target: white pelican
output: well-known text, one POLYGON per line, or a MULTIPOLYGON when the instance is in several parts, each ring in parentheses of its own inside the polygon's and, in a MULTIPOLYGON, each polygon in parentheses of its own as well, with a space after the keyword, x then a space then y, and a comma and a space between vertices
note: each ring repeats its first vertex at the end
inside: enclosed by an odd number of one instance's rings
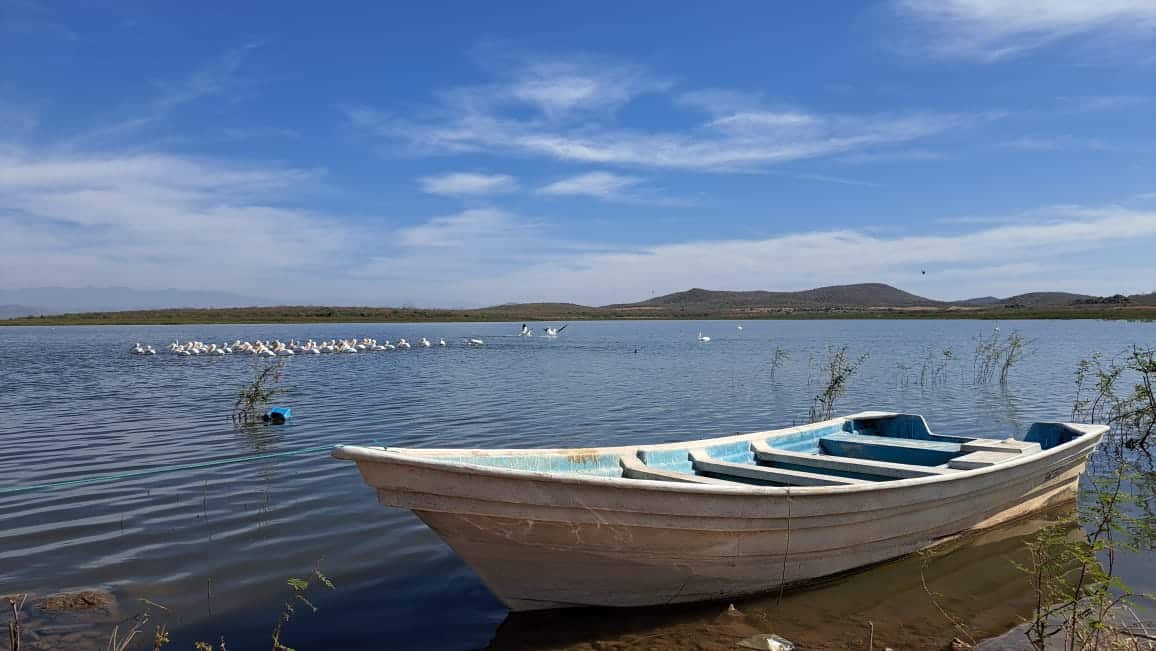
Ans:
POLYGON ((467 346, 480 346, 484 344, 484 340, 477 338, 466 338, 465 342, 467 346))
POLYGON ((712 339, 708 336, 704 336, 701 332, 699 332, 696 340, 703 343, 708 342, 712 339))
POLYGON ((737 328, 738 331, 742 331, 743 330, 743 326, 742 325, 738 325, 737 328))
POLYGON ((400 338, 395 346, 399 349, 407 349, 411 348, 411 344, 404 338, 400 338))
POLYGON ((444 338, 439 338, 439 346, 441 347, 445 347, 447 344, 444 338))
POLYGON ((551 337, 555 337, 569 325, 565 324, 558 328, 554 328, 546 327, 545 332, 546 336, 551 337))
POLYGON ((529 336, 533 336, 533 329, 529 327, 526 323, 522 323, 522 328, 518 336, 523 336, 527 337, 529 336))
POLYGON ((421 337, 419 341, 419 346, 423 348, 427 348, 431 347, 431 343, 426 337, 421 337))

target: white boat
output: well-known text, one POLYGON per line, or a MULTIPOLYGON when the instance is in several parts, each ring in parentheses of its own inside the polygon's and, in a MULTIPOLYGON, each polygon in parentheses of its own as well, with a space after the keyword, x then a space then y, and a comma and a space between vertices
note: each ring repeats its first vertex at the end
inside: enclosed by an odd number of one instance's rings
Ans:
POLYGON ((577 606, 639 606, 738 597, 800 583, 919 551, 967 530, 986 528, 1073 498, 1086 460, 1107 430, 1106 426, 1036 422, 1022 440, 940 435, 931 432, 922 416, 881 412, 866 412, 803 426, 680 443, 616 447, 538 450, 426 449, 338 446, 332 456, 354 462, 383 505, 411 509, 458 553, 507 607, 514 611, 577 606))

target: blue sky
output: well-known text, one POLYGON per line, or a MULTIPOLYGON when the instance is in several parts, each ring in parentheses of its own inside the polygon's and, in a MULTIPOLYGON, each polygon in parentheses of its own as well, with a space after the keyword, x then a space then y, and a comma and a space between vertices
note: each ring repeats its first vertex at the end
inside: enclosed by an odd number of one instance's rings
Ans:
POLYGON ((1152 0, 914 0, 826 3, 730 3, 722 7, 634 1, 566 7, 550 3, 379 3, 352 11, 307 3, 0 2, 0 288, 109 286, 225 290, 282 302, 466 306, 545 299, 597 304, 636 300, 689 288, 791 290, 838 283, 878 281, 944 300, 1052 289, 1102 294, 1156 290, 1156 8, 1152 0))

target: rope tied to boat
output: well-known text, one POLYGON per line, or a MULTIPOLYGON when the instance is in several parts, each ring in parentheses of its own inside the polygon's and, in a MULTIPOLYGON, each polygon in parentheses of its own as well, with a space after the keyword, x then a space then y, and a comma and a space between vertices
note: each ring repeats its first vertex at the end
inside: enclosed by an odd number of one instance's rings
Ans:
POLYGON ((791 529, 792 513, 792 503, 791 499, 790 486, 785 487, 787 510, 786 535, 783 558, 781 565, 781 572, 779 590, 777 600, 776 607, 781 606, 783 596, 786 582, 785 581, 789 551, 791 529))

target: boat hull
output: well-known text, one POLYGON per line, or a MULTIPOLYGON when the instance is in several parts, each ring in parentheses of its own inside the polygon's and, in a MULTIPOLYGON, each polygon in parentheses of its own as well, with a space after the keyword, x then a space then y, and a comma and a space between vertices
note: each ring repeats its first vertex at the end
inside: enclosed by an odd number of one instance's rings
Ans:
POLYGON ((1102 434, 1086 435, 1049 451, 989 469, 938 477, 884 482, 865 490, 857 487, 715 487, 615 478, 564 477, 540 472, 487 471, 384 452, 339 453, 338 457, 355 459, 366 482, 377 489, 380 502, 386 506, 410 509, 441 536, 509 609, 517 611, 580 606, 639 606, 729 598, 765 592, 914 553, 965 531, 992 526, 1074 498, 1080 473, 1102 434))

